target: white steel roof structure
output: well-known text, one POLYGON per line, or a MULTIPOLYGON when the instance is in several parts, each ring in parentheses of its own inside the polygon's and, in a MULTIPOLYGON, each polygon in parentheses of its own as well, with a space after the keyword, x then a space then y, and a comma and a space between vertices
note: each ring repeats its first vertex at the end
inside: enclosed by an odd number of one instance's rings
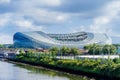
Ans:
POLYGON ((103 44, 101 45, 107 44, 111 44, 112 42, 111 38, 106 34, 104 33, 98 33, 82 32, 73 33, 65 34, 47 34, 41 31, 33 31, 29 32, 19 32, 15 33, 13 40, 14 38, 14 45, 15 47, 30 48, 50 48, 56 46, 56 47, 60 47, 64 46, 71 47, 83 48, 85 45, 90 44, 96 43, 97 44, 103 44))

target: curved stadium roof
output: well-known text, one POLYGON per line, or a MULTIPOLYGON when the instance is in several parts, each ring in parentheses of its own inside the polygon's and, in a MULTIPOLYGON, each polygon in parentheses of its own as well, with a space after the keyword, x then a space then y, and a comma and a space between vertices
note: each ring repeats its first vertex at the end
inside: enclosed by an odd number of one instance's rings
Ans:
POLYGON ((14 46, 17 47, 32 48, 49 48, 54 46, 59 47, 65 46, 69 47, 73 47, 82 48, 86 45, 89 44, 97 43, 95 44, 111 44, 112 42, 110 37, 103 33, 97 33, 81 32, 74 33, 64 34, 47 34, 43 32, 39 31, 33 31, 29 32, 17 32, 14 36, 14 46))

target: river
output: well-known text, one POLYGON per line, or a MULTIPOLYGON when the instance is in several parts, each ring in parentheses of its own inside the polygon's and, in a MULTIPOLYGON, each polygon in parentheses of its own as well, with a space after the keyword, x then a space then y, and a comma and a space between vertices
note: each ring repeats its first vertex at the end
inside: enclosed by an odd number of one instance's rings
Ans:
POLYGON ((96 79, 91 79, 85 76, 75 75, 70 74, 56 71, 47 69, 40 67, 39 68, 28 65, 22 64, 11 63, 11 62, 0 61, 0 80, 94 80, 96 79))

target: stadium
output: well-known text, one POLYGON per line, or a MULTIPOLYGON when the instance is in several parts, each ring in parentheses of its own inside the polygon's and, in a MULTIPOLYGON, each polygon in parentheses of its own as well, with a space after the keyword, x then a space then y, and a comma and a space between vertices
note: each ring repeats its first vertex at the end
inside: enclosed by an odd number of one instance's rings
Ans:
POLYGON ((15 33, 13 38, 14 42, 14 47, 17 48, 37 48, 48 49, 52 47, 59 47, 66 46, 71 48, 72 47, 76 47, 80 49, 84 47, 84 46, 88 44, 92 44, 94 43, 103 45, 106 44, 112 44, 112 40, 111 39, 107 34, 103 33, 98 33, 82 32, 71 33, 65 34, 48 34, 41 31, 33 31, 29 32, 19 32, 15 33))

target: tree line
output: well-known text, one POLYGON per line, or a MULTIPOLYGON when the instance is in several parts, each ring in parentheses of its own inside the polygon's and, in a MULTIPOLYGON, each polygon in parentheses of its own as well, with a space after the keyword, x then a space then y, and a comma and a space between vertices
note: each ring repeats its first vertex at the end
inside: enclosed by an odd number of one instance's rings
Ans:
POLYGON ((78 55, 83 53, 77 48, 75 47, 70 48, 65 46, 64 46, 60 48, 56 47, 53 47, 49 49, 49 52, 56 55, 68 56, 71 55, 78 55))
POLYGON ((96 55, 105 54, 116 54, 117 53, 117 49, 116 46, 112 45, 101 45, 95 44, 92 44, 84 46, 84 49, 89 51, 87 52, 90 54, 96 55))
POLYGON ((115 80, 119 80, 120 79, 120 73, 119 75, 120 71, 120 60, 119 58, 113 59, 86 59, 88 58, 78 60, 74 59, 75 60, 69 59, 59 59, 47 56, 43 56, 39 55, 39 57, 35 54, 33 52, 29 53, 27 54, 29 55, 23 54, 22 53, 17 55, 13 60, 19 62, 25 63, 33 65, 41 66, 46 67, 44 66, 54 69, 54 68, 57 69, 57 68, 63 70, 63 71, 66 70, 75 72, 79 72, 80 73, 81 71, 87 73, 99 75, 104 76, 111 78, 113 78, 112 80, 114 79, 115 80), (119 78, 119 79, 115 79, 116 78, 119 78))

